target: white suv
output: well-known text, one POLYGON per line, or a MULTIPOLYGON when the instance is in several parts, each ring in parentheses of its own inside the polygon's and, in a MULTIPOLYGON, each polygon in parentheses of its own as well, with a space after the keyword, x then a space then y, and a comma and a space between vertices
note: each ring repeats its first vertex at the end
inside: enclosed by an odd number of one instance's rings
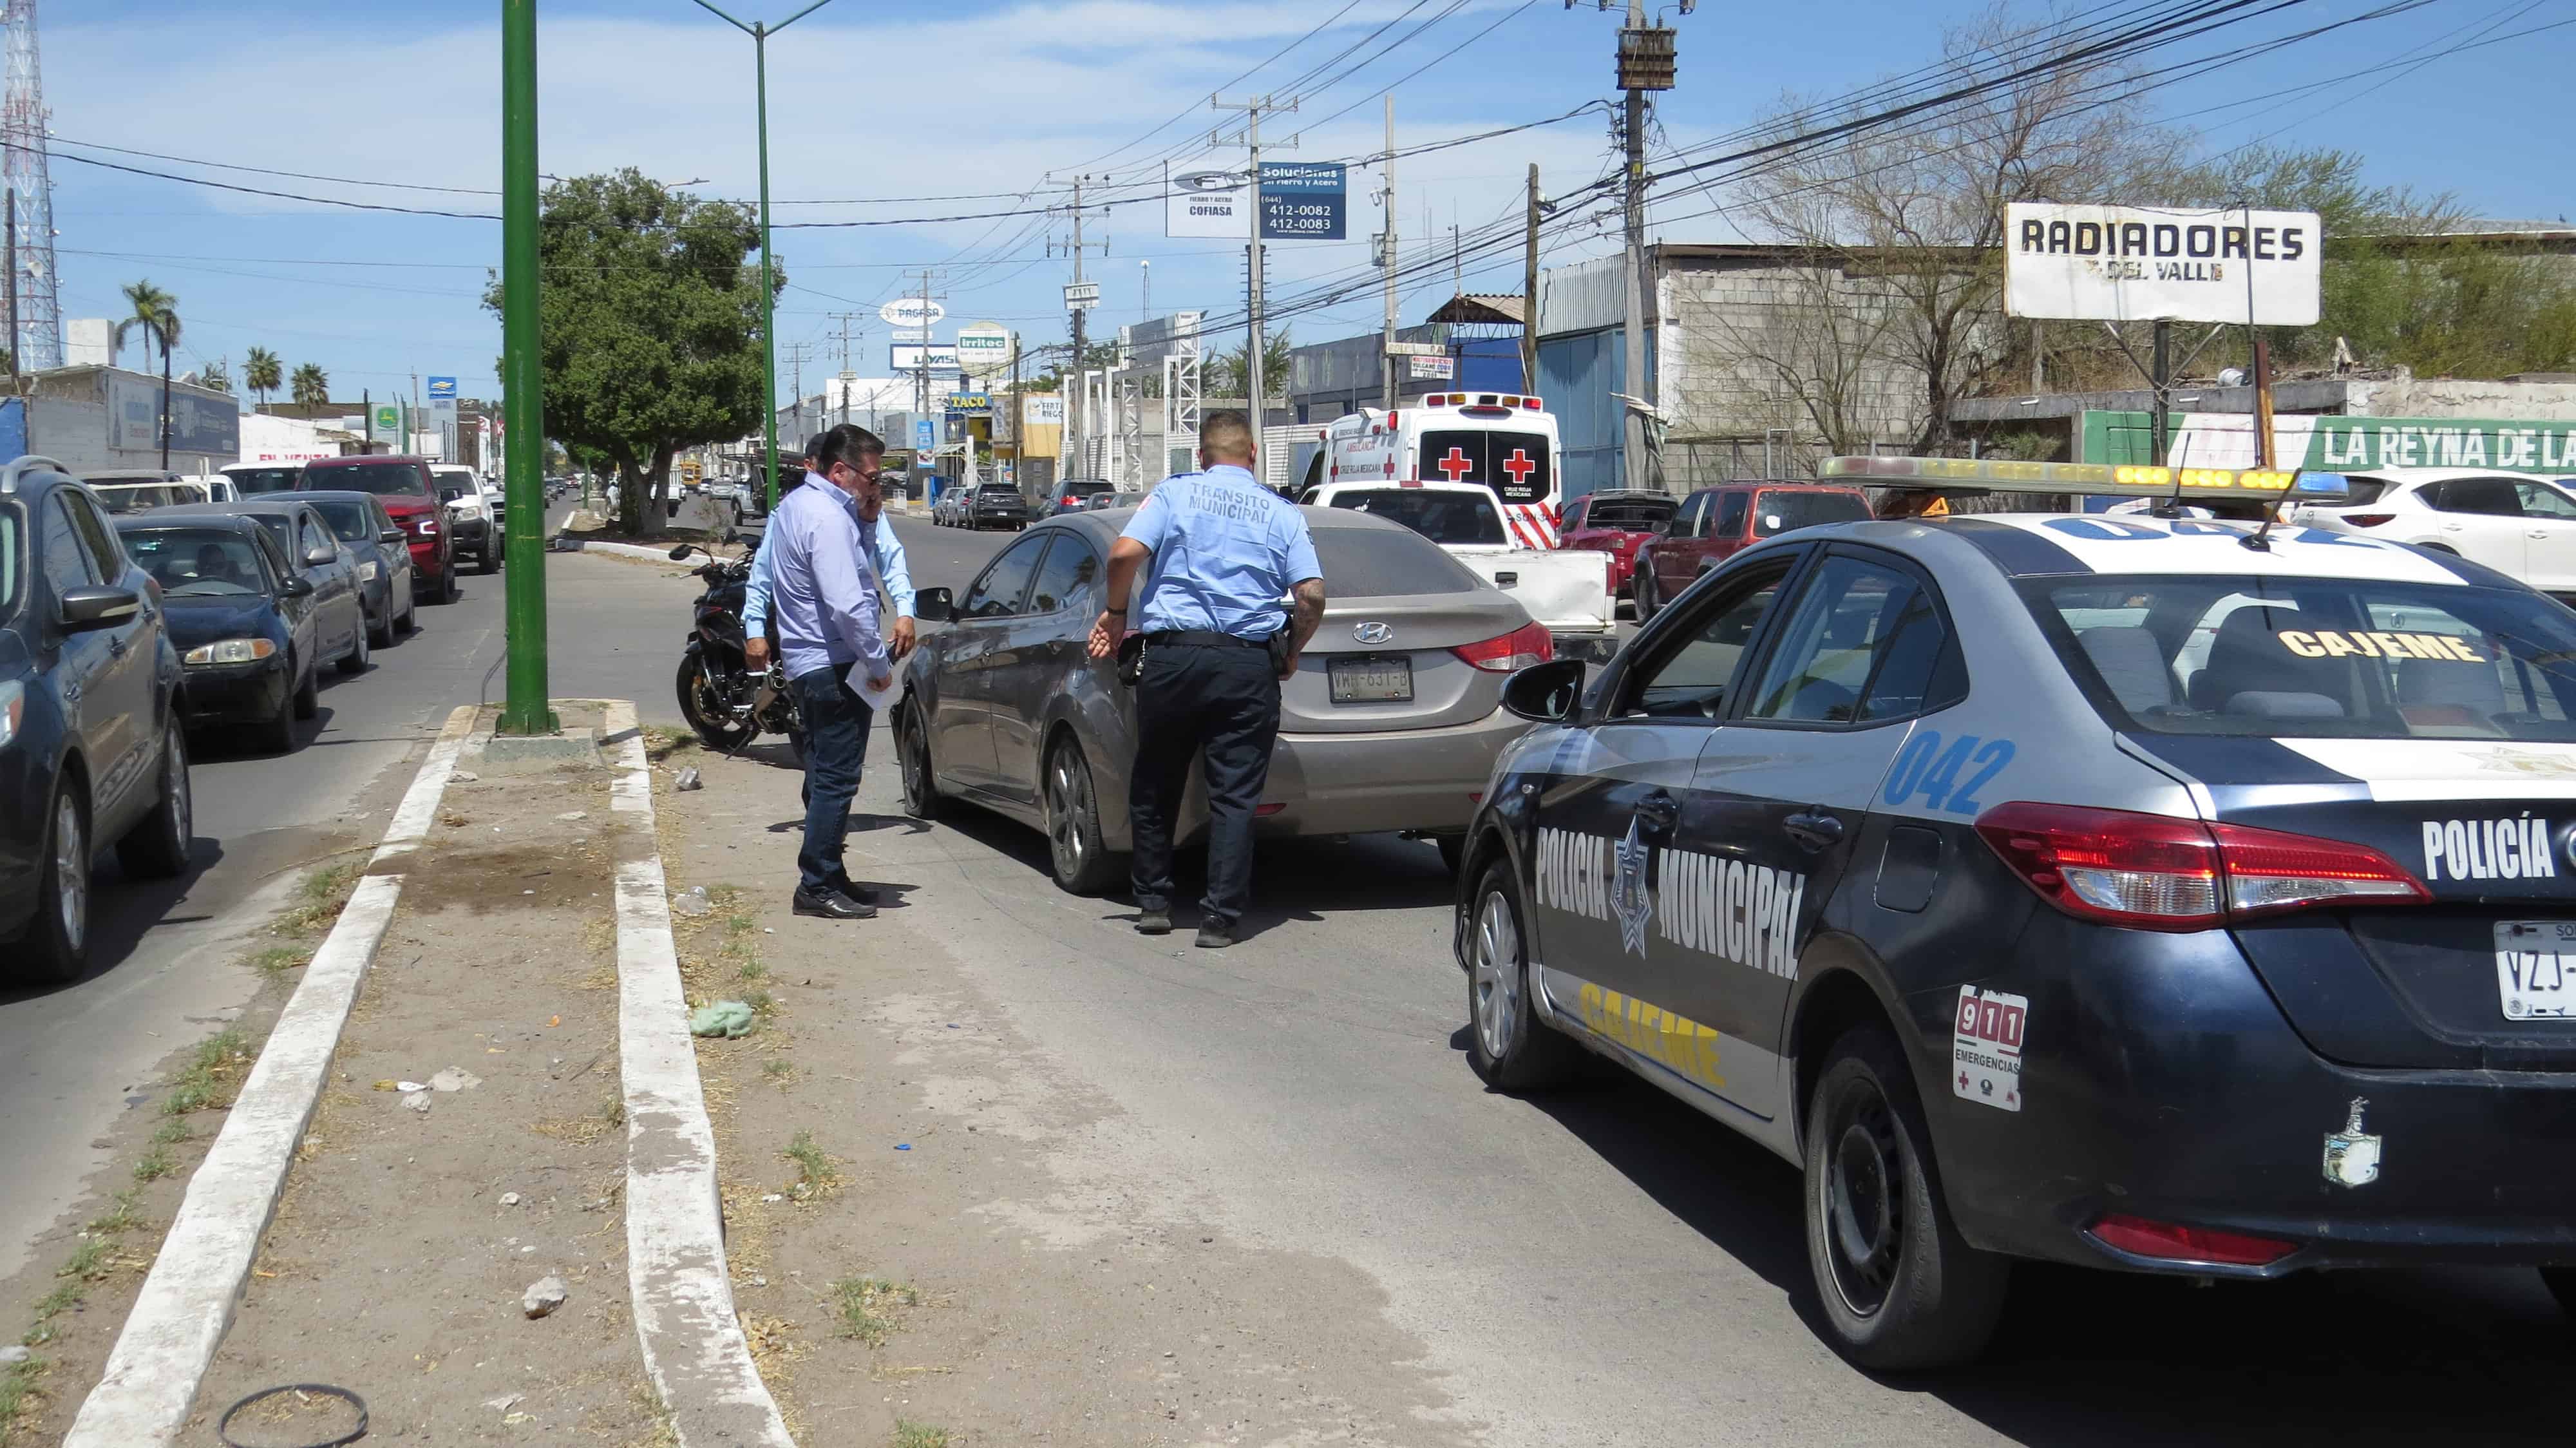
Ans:
POLYGON ((2417 544, 2491 567, 2542 591, 2561 595, 2576 594, 2576 479, 2553 479, 2473 468, 2412 468, 2350 473, 2350 500, 2329 505, 2301 505, 2292 520, 2310 526, 2417 544))
POLYGON ((444 500, 458 553, 473 553, 481 573, 490 574, 501 568, 505 539, 505 509, 501 490, 485 482, 473 468, 460 465, 431 465, 433 480, 444 500))

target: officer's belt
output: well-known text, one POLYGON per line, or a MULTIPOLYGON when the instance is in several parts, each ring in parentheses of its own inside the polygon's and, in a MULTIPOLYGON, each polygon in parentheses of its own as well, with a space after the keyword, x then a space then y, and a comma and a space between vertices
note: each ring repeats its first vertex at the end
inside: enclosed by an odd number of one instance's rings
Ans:
POLYGON ((1149 644, 1165 646, 1179 646, 1267 648, 1269 638, 1247 639, 1219 632, 1191 630, 1166 630, 1153 632, 1146 635, 1149 644))

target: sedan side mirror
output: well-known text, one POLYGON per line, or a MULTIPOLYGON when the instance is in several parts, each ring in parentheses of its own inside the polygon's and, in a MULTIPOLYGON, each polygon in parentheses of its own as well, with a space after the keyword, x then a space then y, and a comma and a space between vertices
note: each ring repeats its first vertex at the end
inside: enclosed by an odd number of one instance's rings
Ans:
POLYGON ((1571 717, 1581 696, 1585 667, 1581 660, 1568 658, 1533 665, 1517 671, 1506 681, 1500 698, 1504 708, 1518 717, 1541 723, 1561 722, 1571 717))
POLYGON ((389 528, 379 532, 378 537, 380 543, 389 545, 402 543, 406 540, 404 533, 398 528, 389 528))
POLYGON ((285 580, 281 589, 282 596, 289 598, 302 598, 311 596, 317 590, 310 580, 300 576, 294 576, 285 580))
POLYGON ((120 625, 135 618, 140 611, 141 599, 135 591, 117 586, 85 586, 64 591, 60 601, 60 622, 65 632, 81 632, 120 625))
POLYGON ((915 597, 914 614, 917 620, 923 622, 944 622, 953 619, 953 594, 947 587, 933 587, 918 590, 915 597))
POLYGON ((338 559, 338 551, 329 547, 317 546, 305 551, 302 560, 307 567, 322 567, 330 565, 338 559))

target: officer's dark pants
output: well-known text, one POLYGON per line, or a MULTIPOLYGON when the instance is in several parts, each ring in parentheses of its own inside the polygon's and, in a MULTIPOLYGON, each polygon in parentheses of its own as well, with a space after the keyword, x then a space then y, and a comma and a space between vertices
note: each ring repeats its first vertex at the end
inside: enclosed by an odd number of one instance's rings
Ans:
POLYGON ((1174 818, 1182 802, 1192 755, 1202 752, 1210 816, 1204 922, 1231 926, 1248 906, 1252 861, 1254 811, 1263 793, 1280 717, 1280 686, 1266 648, 1176 645, 1149 646, 1135 696, 1140 740, 1131 779, 1132 887, 1140 910, 1167 911, 1172 906, 1174 818))
POLYGON ((874 710, 848 686, 845 676, 851 666, 833 666, 809 671, 792 680, 804 726, 807 809, 803 840, 797 859, 801 887, 810 891, 836 887, 845 876, 843 856, 847 818, 859 781, 874 710))

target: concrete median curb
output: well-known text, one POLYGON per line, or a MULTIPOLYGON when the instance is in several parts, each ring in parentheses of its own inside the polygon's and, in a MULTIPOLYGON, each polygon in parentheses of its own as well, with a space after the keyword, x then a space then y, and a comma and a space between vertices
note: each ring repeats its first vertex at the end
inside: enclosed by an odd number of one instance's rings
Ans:
POLYGON ((753 1362, 737 1315, 726 1258, 713 1129, 706 1112, 668 909, 667 885, 656 841, 650 770, 633 703, 608 700, 603 742, 613 767, 612 813, 640 817, 644 846, 618 861, 616 880, 616 920, 620 991, 620 1059, 628 1138, 625 1196, 630 1301, 646 1369, 683 1445, 753 1445, 794 1448, 778 1409, 753 1362))
MULTIPOLYGON (((236 1309, 303 1134, 323 1089, 342 1030, 398 901, 404 878, 397 872, 363 877, 298 984, 188 1190, 103 1370, 63 1442, 65 1448, 154 1448, 178 1442, 195 1396, 236 1309)), ((371 861, 371 869, 409 851, 425 837, 478 711, 469 705, 455 710, 434 741, 371 861)))
POLYGON ((598 554, 671 564, 667 547, 661 548, 603 540, 593 541, 574 535, 557 535, 556 539, 550 541, 558 545, 568 542, 572 545, 568 548, 558 546, 552 551, 567 551, 598 554))

